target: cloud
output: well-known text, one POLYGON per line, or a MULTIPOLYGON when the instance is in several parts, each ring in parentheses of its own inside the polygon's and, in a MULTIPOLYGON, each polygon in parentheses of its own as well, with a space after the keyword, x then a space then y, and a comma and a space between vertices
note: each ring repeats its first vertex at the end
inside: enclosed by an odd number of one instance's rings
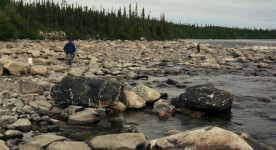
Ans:
POLYGON ((212 24, 224 26, 253 27, 272 28, 276 28, 275 18, 276 10, 275 8, 276 4, 276 0, 209 0, 145 0, 104 0, 67 0, 67 2, 75 4, 76 2, 84 6, 86 5, 90 7, 95 6, 98 10, 101 6, 107 9, 112 7, 117 10, 120 6, 122 9, 125 5, 128 10, 129 3, 133 4, 131 5, 133 10, 137 1, 138 5, 138 8, 140 12, 144 6, 147 15, 151 10, 151 16, 154 17, 159 18, 162 13, 164 12, 167 20, 179 23, 179 22, 186 23, 212 24))

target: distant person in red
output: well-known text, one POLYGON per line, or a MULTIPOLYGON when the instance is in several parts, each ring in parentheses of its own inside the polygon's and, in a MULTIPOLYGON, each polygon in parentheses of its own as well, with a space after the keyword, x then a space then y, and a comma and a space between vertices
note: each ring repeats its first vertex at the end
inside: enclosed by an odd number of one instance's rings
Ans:
POLYGON ((197 45, 197 50, 199 54, 200 52, 200 43, 197 45))
POLYGON ((64 50, 64 51, 66 54, 68 62, 68 65, 71 65, 72 63, 72 61, 74 57, 76 49, 76 46, 75 45, 69 37, 69 41, 66 45, 65 43, 64 50))

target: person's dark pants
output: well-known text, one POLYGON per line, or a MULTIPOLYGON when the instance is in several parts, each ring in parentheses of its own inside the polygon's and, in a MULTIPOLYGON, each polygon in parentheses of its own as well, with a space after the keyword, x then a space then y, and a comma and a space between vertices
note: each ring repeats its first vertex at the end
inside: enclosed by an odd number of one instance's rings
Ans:
POLYGON ((74 54, 70 53, 66 53, 68 64, 69 65, 73 64, 72 63, 73 57, 74 59, 74 54))

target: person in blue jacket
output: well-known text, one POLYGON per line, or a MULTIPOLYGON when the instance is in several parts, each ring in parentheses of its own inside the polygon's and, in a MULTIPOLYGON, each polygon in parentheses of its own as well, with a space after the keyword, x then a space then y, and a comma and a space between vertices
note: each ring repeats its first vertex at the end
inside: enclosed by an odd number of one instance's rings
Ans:
POLYGON ((72 60, 73 60, 75 54, 74 54, 76 50, 76 46, 75 45, 70 38, 69 41, 66 45, 65 43, 64 50, 64 51, 66 54, 68 62, 68 65, 71 65, 72 64, 72 60))

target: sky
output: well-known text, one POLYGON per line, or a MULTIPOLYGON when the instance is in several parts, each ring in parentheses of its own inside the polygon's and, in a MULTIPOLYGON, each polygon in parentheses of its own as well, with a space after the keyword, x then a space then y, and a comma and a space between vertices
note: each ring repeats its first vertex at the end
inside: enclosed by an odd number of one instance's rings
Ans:
MULTIPOLYGON (((166 21, 171 21, 175 23, 185 23, 203 25, 211 25, 233 27, 247 28, 251 28, 276 29, 276 0, 67 0, 67 4, 75 4, 77 3, 82 6, 87 6, 91 8, 98 9, 102 7, 106 9, 110 9, 112 8, 118 10, 119 7, 123 8, 125 6, 128 10, 129 4, 132 4, 132 9, 134 9, 136 2, 138 5, 138 10, 140 13, 143 7, 144 7, 147 16, 150 11, 150 16, 153 17, 160 18, 161 13, 165 13, 166 21)), ((57 1, 61 2, 61 0, 53 0, 57 2, 57 1)))

